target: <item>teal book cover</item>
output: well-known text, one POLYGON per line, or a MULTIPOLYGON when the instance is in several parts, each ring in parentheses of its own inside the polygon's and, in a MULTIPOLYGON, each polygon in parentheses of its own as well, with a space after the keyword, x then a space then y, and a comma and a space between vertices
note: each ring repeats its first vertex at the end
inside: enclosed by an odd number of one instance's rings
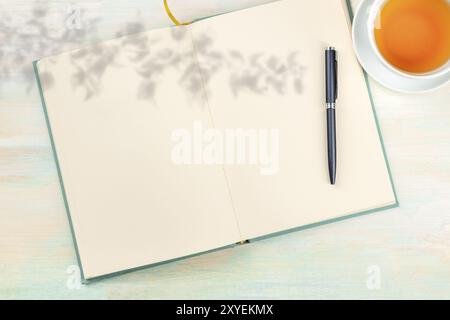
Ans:
POLYGON ((33 65, 49 132, 63 196, 84 283, 214 251, 371 213, 399 206, 366 73, 359 66, 353 51, 347 17, 354 17, 350 2, 320 0, 312 2, 285 0, 199 20, 190 24, 144 32, 103 42, 89 47, 35 61, 33 65), (327 173, 323 51, 329 45, 336 46, 338 54, 340 87, 337 107, 338 161, 336 186, 330 185, 327 173), (304 25, 316 25, 313 32, 304 25))

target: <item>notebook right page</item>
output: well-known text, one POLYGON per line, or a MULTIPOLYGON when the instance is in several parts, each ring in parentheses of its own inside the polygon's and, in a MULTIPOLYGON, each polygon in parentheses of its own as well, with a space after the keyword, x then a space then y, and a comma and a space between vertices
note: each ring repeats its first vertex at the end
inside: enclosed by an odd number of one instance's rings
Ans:
POLYGON ((319 0, 313 1, 285 0, 196 22, 192 26, 192 32, 209 104, 215 127, 224 133, 225 144, 232 147, 225 154, 225 170, 242 236, 248 239, 296 227, 394 204, 396 201, 364 77, 353 52, 347 21, 341 1, 319 0), (335 46, 338 52, 339 68, 338 72, 339 94, 337 109, 337 133, 338 155, 337 183, 334 187, 329 183, 327 163, 326 116, 324 89, 324 50, 329 46, 335 46))

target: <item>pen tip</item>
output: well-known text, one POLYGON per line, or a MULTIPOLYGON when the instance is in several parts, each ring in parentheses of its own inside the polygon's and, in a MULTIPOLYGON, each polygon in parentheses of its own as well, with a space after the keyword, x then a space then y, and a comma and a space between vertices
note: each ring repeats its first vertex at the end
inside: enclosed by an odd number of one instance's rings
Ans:
POLYGON ((330 181, 331 185, 335 185, 336 179, 336 177, 334 176, 330 176, 330 181))

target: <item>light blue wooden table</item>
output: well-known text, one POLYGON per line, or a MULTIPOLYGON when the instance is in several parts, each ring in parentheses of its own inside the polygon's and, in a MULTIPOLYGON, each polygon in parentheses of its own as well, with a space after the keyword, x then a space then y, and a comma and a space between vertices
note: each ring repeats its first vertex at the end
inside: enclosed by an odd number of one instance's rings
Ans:
MULTIPOLYGON (((289 298, 450 298, 450 86, 432 93, 413 95, 396 94, 371 81, 380 123, 400 202, 399 208, 302 231, 121 276, 82 286, 78 280, 75 254, 44 118, 31 67, 31 60, 125 34, 170 25, 160 0, 72 1, 64 1, 0 0, 0 211, 0 298, 96 298, 103 299, 134 298, 289 298)), ((260 0, 171 0, 173 11, 182 21, 267 2, 260 0)))

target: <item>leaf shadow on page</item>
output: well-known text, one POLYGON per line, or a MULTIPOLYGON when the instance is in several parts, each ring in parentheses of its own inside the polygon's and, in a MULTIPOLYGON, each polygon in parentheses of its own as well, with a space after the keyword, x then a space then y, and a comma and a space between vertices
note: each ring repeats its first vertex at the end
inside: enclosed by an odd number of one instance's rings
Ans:
MULTIPOLYGON (((132 70, 140 77, 140 82, 134 94, 138 100, 148 100, 157 105, 155 99, 159 85, 169 71, 175 71, 178 75, 177 84, 185 90, 187 100, 204 101, 211 81, 220 73, 224 73, 229 81, 225 84, 236 98, 245 91, 260 95, 272 93, 283 95, 290 90, 297 94, 302 94, 305 69, 300 62, 298 52, 289 52, 282 56, 260 52, 245 55, 236 49, 224 51, 215 48, 213 38, 205 33, 192 37, 188 27, 172 27, 168 37, 159 33, 143 32, 143 25, 136 23, 131 23, 124 28, 125 33, 136 32, 135 34, 109 41, 73 52, 69 58, 75 68, 75 72, 71 77, 73 90, 82 90, 86 101, 103 92, 102 81, 106 72, 110 68, 127 68, 132 70)), ((118 88, 120 88, 121 79, 117 78, 118 88)))
POLYGON ((303 86, 302 79, 306 69, 298 60, 299 53, 296 51, 289 52, 284 56, 280 56, 261 52, 257 52, 246 55, 235 49, 222 52, 214 48, 213 40, 208 34, 201 34, 195 41, 195 46, 199 59, 199 63, 204 79, 206 86, 213 77, 220 71, 226 71, 228 74, 228 81, 229 87, 235 97, 244 92, 249 92, 261 95, 267 94, 271 92, 281 95, 292 89, 297 94, 302 94, 303 86))

